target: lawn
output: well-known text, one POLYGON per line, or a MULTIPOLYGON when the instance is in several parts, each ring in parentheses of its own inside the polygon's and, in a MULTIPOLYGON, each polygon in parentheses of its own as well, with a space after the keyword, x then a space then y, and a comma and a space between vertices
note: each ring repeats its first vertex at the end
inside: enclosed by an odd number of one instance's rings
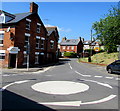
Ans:
MULTIPOLYGON (((103 64, 107 64, 106 65, 111 63, 112 62, 116 60, 118 60, 118 52, 113 53, 109 53, 109 54, 105 52, 101 52, 103 53, 94 54, 91 58, 91 63, 103 64)), ((88 62, 88 57, 86 58, 80 58, 79 61, 88 62)))

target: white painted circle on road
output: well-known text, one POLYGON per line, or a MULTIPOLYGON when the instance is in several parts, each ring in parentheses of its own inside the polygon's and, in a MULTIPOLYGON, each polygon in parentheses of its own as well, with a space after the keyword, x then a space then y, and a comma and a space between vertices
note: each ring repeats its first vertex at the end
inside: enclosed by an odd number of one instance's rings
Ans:
POLYGON ((45 81, 47 82, 43 82, 37 83, 32 86, 31 85, 32 89, 34 89, 36 91, 45 93, 50 94, 65 95, 73 94, 83 92, 88 90, 89 88, 89 86, 83 83, 74 82, 68 81, 45 81))

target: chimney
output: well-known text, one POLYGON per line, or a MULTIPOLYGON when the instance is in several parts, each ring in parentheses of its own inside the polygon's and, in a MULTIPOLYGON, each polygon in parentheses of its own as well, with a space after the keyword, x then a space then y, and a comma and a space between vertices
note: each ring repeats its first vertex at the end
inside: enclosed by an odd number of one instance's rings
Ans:
POLYGON ((38 13, 38 5, 36 3, 32 2, 30 4, 30 12, 33 13, 38 13))
POLYGON ((67 38, 65 37, 63 37, 62 40, 63 41, 67 40, 67 38))

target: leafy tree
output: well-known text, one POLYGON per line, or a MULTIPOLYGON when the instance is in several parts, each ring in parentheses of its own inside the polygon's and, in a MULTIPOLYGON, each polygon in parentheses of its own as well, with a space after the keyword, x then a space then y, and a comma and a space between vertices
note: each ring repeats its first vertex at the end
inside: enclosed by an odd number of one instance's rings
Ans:
POLYGON ((120 11, 119 6, 117 7, 113 7, 112 10, 109 10, 109 14, 107 14, 106 13, 105 18, 99 20, 101 21, 97 22, 93 23, 93 24, 92 28, 94 29, 96 33, 93 35, 97 35, 97 39, 101 41, 104 45, 105 46, 105 50, 108 52, 115 52, 117 48, 117 45, 120 45, 120 11))

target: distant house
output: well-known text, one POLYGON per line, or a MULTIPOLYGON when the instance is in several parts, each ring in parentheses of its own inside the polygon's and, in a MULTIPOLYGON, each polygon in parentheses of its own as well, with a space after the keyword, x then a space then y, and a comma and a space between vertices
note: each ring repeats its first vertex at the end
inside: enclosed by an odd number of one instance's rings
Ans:
POLYGON ((87 41, 83 41, 83 46, 84 44, 83 48, 84 50, 89 49, 90 49, 91 40, 85 40, 87 41))
POLYGON ((78 54, 78 56, 81 52, 82 54, 83 48, 83 43, 81 39, 82 38, 76 39, 67 39, 66 37, 64 38, 63 38, 60 44, 60 51, 62 54, 63 56, 64 52, 74 52, 78 54))
POLYGON ((57 61, 58 57, 58 44, 59 36, 58 32, 57 27, 46 27, 46 28, 48 32, 47 36, 48 34, 47 45, 47 56, 48 62, 53 62, 57 61))
MULTIPOLYGON (((48 62, 49 58, 50 55, 52 57, 50 58, 56 57, 57 46, 58 36, 59 38, 58 33, 56 27, 55 30, 50 32, 51 31, 47 30, 40 18, 40 17, 38 14, 38 6, 36 3, 32 2, 31 4, 30 2, 30 11, 26 13, 13 14, 0 10, 0 25, 3 27, 0 27, 0 66, 3 67, 22 67, 27 65, 28 61, 30 66, 38 66, 42 64, 46 64, 48 62)), ((52 58, 51 62, 53 60, 52 58)))
POLYGON ((104 45, 102 44, 98 41, 95 41, 91 43, 91 48, 96 52, 100 52, 98 51, 104 50, 104 45))

